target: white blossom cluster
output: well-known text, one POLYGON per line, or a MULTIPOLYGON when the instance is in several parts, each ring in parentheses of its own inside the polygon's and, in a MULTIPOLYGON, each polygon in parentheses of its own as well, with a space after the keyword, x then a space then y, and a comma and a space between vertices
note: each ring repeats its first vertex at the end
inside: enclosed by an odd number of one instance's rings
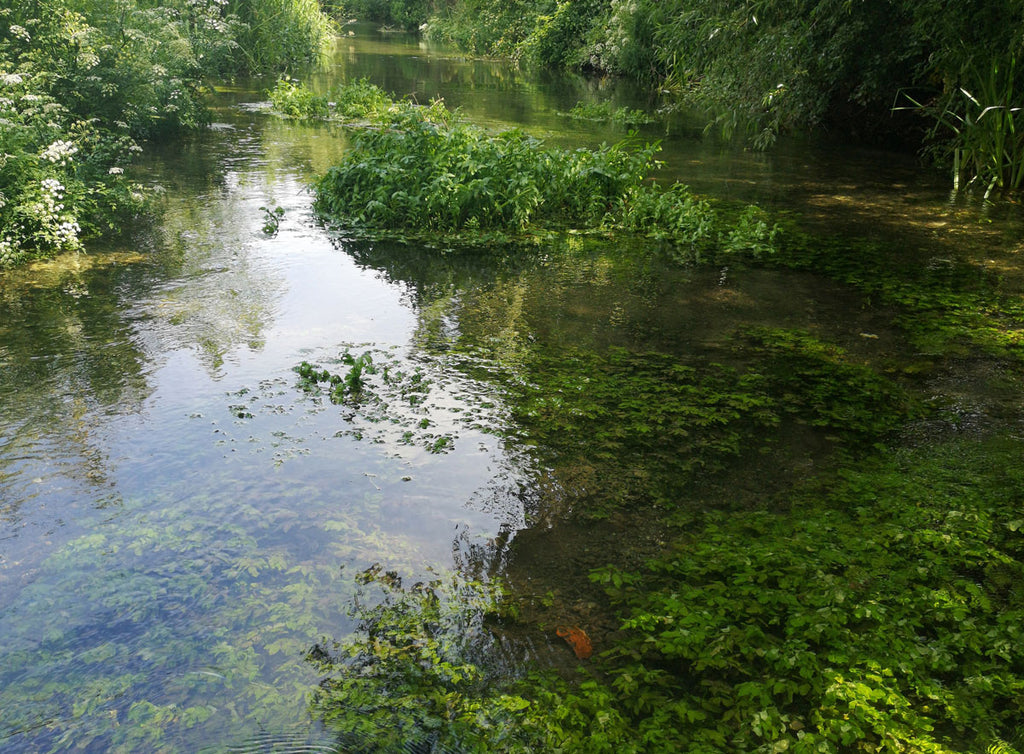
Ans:
POLYGON ((10 235, 0 238, 0 268, 14 263, 19 255, 20 247, 10 235))
POLYGON ((44 239, 46 244, 58 249, 74 249, 80 246, 80 227, 73 215, 65 212, 65 205, 62 201, 66 188, 58 179, 47 178, 40 181, 41 195, 40 199, 27 205, 27 214, 39 223, 39 238, 44 239))
POLYGON ((612 12, 603 35, 605 41, 595 44, 590 56, 590 63, 597 68, 612 71, 619 70, 620 56, 623 50, 629 43, 629 23, 638 9, 637 0, 611 0, 611 6, 612 12))
POLYGON ((66 165, 71 161, 71 157, 78 152, 78 148, 72 141, 56 140, 47 147, 41 155, 42 159, 55 164, 66 165))

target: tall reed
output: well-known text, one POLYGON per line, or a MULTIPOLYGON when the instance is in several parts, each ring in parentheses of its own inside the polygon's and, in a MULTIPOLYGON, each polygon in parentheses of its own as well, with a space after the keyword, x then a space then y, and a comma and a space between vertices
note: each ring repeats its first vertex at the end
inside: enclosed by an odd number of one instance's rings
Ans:
POLYGON ((972 62, 963 69, 960 85, 953 88, 934 105, 926 105, 908 96, 913 108, 926 113, 935 121, 930 133, 932 138, 945 138, 943 148, 953 167, 954 188, 958 191, 983 185, 985 199, 997 190, 1005 192, 1020 190, 1024 185, 1024 91, 1015 53, 1010 52, 1000 56, 994 56, 983 65, 972 62))
POLYGON ((239 50, 250 70, 261 72, 285 69, 297 65, 317 63, 335 30, 333 22, 322 10, 317 0, 233 0, 229 8, 246 25, 238 39, 239 50))

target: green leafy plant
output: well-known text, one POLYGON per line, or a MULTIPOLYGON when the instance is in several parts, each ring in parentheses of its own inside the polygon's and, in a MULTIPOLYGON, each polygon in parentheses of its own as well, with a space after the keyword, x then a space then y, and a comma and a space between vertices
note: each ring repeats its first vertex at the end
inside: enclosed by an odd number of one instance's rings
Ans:
MULTIPOLYGON (((0 267, 79 248, 86 239, 121 229, 127 220, 145 208, 144 191, 127 178, 133 160, 146 139, 202 128, 210 119, 203 103, 204 76, 251 68, 242 61, 248 51, 238 38, 253 31, 221 0, 174 0, 156 5, 126 0, 58 0, 48 4, 19 3, 0 9, 0 139, 4 145, 0 160, 0 267)), ((275 5, 273 37, 291 39, 287 46, 257 53, 261 65, 283 65, 299 56, 298 43, 320 45, 316 29, 322 18, 315 2, 305 0, 262 0, 239 5, 238 13, 263 16, 275 5), (300 24, 283 6, 305 5, 306 20, 300 24)))
POLYGON ((1010 453, 1011 443, 997 441, 980 450, 959 444, 934 452, 915 451, 877 459, 856 471, 844 471, 836 481, 796 496, 789 511, 712 514, 668 556, 652 561, 642 574, 623 573, 612 567, 593 574, 615 600, 630 606, 623 627, 632 637, 617 649, 612 685, 630 712, 638 738, 664 724, 660 710, 677 710, 676 735, 683 748, 728 746, 736 750, 879 751, 975 751, 1019 735, 1021 677, 1017 622, 1024 603, 1016 584, 1022 563, 1014 527, 1018 514, 1006 493, 1020 486, 1020 474, 997 465, 979 468, 976 454, 1010 453))
POLYGON ((1012 52, 990 58, 986 66, 970 62, 961 76, 962 82, 955 90, 928 106, 905 94, 914 109, 935 120, 930 136, 940 142, 933 150, 943 152, 952 163, 954 190, 968 189, 976 184, 984 188, 984 196, 987 200, 994 190, 1014 191, 1024 187, 1024 107, 1019 100, 1022 75, 1018 69, 1016 53, 1012 52))
POLYGON ((236 35, 237 43, 236 61, 244 61, 244 65, 236 64, 237 68, 260 72, 276 71, 315 64, 321 59, 337 27, 322 10, 317 0, 228 0, 227 7, 242 25, 236 35))
POLYGON ((263 224, 262 229, 264 233, 269 236, 275 236, 279 230, 280 222, 286 212, 282 207, 278 206, 272 210, 264 205, 259 208, 263 215, 263 224))
POLYGON ((530 704, 520 697, 504 692, 505 682, 495 683, 483 665, 497 644, 489 626, 503 617, 501 584, 464 580, 453 573, 403 587, 401 577, 377 565, 360 574, 360 582, 375 589, 374 595, 356 595, 351 612, 358 621, 358 632, 343 641, 319 643, 308 652, 307 659, 324 676, 310 706, 344 742, 367 752, 391 752, 416 746, 464 752, 517 751, 524 734, 516 727, 516 716, 530 704))
POLYGON ((322 95, 317 95, 299 82, 289 78, 280 78, 273 89, 268 92, 268 96, 275 111, 287 116, 301 118, 320 118, 327 117, 329 113, 328 98, 322 95))
POLYGON ((331 404, 344 406, 351 411, 346 417, 346 428, 339 430, 338 434, 376 442, 419 447, 432 453, 443 454, 453 449, 460 429, 470 424, 480 407, 435 398, 435 381, 440 380, 441 368, 438 364, 410 366, 386 351, 366 351, 357 357, 347 350, 334 361, 348 368, 337 372, 303 361, 295 369, 299 377, 299 385, 312 396, 325 396, 331 404), (448 426, 447 432, 440 425, 448 426))
POLYGON ((654 118, 640 110, 623 106, 616 108, 608 101, 593 103, 578 103, 570 110, 565 115, 574 119, 601 122, 612 122, 618 124, 632 126, 644 125, 654 122, 654 118))
POLYGON ((382 89, 363 78, 358 80, 335 86, 330 92, 331 104, 334 113, 345 118, 361 118, 386 113, 397 103, 382 89))
POLYGON ((481 233, 502 233, 510 240, 538 233, 570 229, 640 233, 671 242, 682 259, 697 260, 721 251, 761 256, 772 252, 776 231, 767 225, 766 216, 747 209, 734 228, 725 227, 708 202, 693 195, 686 187, 678 183, 665 190, 644 181, 656 165, 657 144, 640 144, 633 135, 618 143, 596 149, 562 150, 548 147, 517 130, 492 133, 456 121, 438 101, 427 108, 408 106, 374 110, 375 122, 388 127, 354 130, 352 148, 343 161, 317 180, 314 208, 323 217, 353 232, 398 233, 405 237, 435 237, 440 233, 453 240, 479 240, 481 233))

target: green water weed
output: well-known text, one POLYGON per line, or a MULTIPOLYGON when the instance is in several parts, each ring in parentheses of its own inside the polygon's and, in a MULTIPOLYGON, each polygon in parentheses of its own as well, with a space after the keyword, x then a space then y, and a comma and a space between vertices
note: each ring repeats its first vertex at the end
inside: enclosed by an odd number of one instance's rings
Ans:
POLYGON ((479 589, 437 584, 405 589, 391 580, 384 600, 358 609, 363 633, 310 657, 329 676, 313 704, 316 712, 341 730, 369 736, 382 725, 396 736, 389 746, 427 738, 470 751, 541 751, 646 752, 679 751, 938 752, 1004 750, 1021 747, 1021 625, 1024 603, 1019 501, 1024 478, 1013 462, 1020 448, 1013 438, 996 438, 982 446, 972 441, 861 458, 859 466, 798 485, 781 508, 708 512, 691 517, 687 531, 639 570, 625 571, 612 564, 591 574, 622 613, 619 641, 595 660, 595 670, 571 682, 546 673, 489 681, 483 670, 495 650, 486 620, 506 614, 505 608, 479 599, 479 589))
POLYGON ((351 609, 360 629, 345 641, 322 641, 309 651, 306 658, 324 677, 311 702, 312 713, 323 720, 342 740, 368 752, 390 752, 416 745, 468 752, 523 751, 524 733, 516 727, 529 702, 495 681, 485 665, 498 645, 491 626, 509 617, 503 605, 505 592, 501 583, 469 580, 449 573, 405 587, 398 575, 376 566, 360 574, 368 594, 357 594, 351 609))
POLYGON ((262 230, 265 235, 272 236, 276 235, 279 230, 281 220, 285 213, 285 209, 279 206, 272 209, 266 206, 262 206, 258 209, 263 213, 263 223, 262 230))
POLYGON ((328 96, 316 94, 298 81, 290 78, 282 77, 267 94, 273 109, 283 115, 296 118, 326 118, 329 114, 328 96))
POLYGON ((325 396, 331 404, 343 406, 351 412, 346 415, 346 427, 338 431, 337 436, 347 436, 382 444, 389 443, 422 448, 433 454, 443 454, 452 451, 461 432, 471 429, 475 411, 458 400, 454 404, 442 397, 447 392, 441 366, 436 364, 409 365, 385 350, 366 351, 358 356, 346 351, 334 361, 348 368, 336 372, 305 360, 295 367, 301 388, 314 397, 325 396))
POLYGON ((641 110, 621 106, 616 108, 608 101, 593 103, 586 103, 580 102, 575 105, 566 113, 559 113, 576 120, 600 122, 611 122, 619 125, 630 126, 638 126, 653 123, 655 119, 641 110))

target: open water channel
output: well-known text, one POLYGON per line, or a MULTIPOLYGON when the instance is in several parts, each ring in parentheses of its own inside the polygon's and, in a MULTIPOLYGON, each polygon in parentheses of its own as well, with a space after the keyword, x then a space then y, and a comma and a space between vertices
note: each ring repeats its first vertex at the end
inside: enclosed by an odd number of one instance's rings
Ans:
MULTIPOLYGON (((163 189, 161 219, 121 240, 0 276, 0 747, 4 752, 244 750, 273 742, 329 746, 333 737, 312 720, 306 702, 319 677, 305 658, 312 645, 353 630, 349 607, 362 582, 355 576, 374 565, 412 577, 451 570, 475 577, 510 569, 513 583, 549 596, 518 628, 506 660, 510 667, 573 661, 551 629, 554 622, 581 623, 600 639, 601 613, 573 583, 609 555, 587 544, 624 537, 656 543, 657 525, 616 531, 617 519, 574 525, 572 512, 608 483, 597 466, 554 467, 541 448, 515 443, 506 395, 477 371, 454 367, 447 356, 456 342, 513 375, 533 349, 658 351, 691 363, 728 358, 725 343, 738 328, 755 326, 808 331, 873 363, 914 360, 888 309, 874 306, 855 290, 809 273, 736 267, 684 268, 647 256, 565 240, 514 258, 348 240, 319 225, 311 211, 310 182, 342 156, 348 143, 341 127, 285 121, 267 111, 264 81, 218 89, 213 127, 185 144, 154 150, 139 178, 163 189), (360 407, 337 405, 302 387, 294 369, 304 360, 340 372, 346 352, 405 376, 401 391, 360 407), (276 234, 264 233, 265 207, 285 210, 276 234)), ((663 140, 666 173, 709 195, 795 210, 812 226, 889 242, 894 253, 940 260, 960 255, 1003 274, 1016 289, 1019 218, 948 202, 946 183, 909 158, 833 146, 787 145, 764 156, 702 140, 699 124, 675 116, 643 129, 643 137, 663 140)), ((620 83, 524 72, 429 51, 413 39, 361 28, 339 42, 333 63, 312 80, 317 87, 364 77, 390 91, 426 101, 436 96, 486 127, 517 127, 561 145, 617 141, 625 129, 566 118, 574 103, 609 100, 617 106, 653 107, 620 83)), ((1016 413, 1018 394, 993 390, 985 374, 966 369, 934 375, 928 390, 976 421, 1016 413)), ((823 455, 824 439, 805 431, 776 459, 748 469, 733 496, 751 498, 811 469, 823 455)), ((701 486, 692 504, 709 505, 724 483, 701 486)))

